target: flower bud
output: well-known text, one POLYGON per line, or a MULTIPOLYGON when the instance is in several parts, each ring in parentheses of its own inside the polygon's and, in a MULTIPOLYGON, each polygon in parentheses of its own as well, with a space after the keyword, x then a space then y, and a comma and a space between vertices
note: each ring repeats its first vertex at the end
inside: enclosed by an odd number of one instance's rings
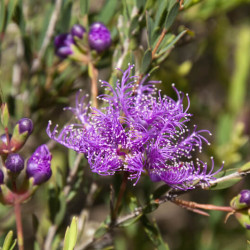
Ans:
POLYGON ((245 208, 249 208, 250 206, 250 190, 242 190, 239 194, 232 199, 230 203, 230 206, 236 210, 244 209, 245 208))
POLYGON ((0 168, 0 185, 4 183, 4 174, 2 170, 0 168))
POLYGON ((14 154, 9 154, 5 162, 5 164, 6 168, 12 172, 13 173, 19 173, 24 167, 24 160, 22 156, 16 153, 12 153, 14 154))
POLYGON ((249 207, 250 205, 250 190, 242 190, 240 193, 240 200, 238 200, 242 203, 244 203, 247 204, 249 207))
POLYGON ((52 156, 47 146, 45 144, 40 146, 39 146, 28 160, 27 165, 26 173, 29 178, 34 178, 34 185, 38 185, 44 183, 51 177, 52 173, 50 165, 51 167, 51 162, 52 156))
POLYGON ((21 134, 27 131, 29 136, 32 133, 33 129, 33 123, 31 119, 27 118, 23 118, 21 119, 16 123, 19 124, 19 131, 21 134))
POLYGON ((77 38, 82 39, 84 34, 86 31, 84 27, 78 24, 75 24, 71 29, 71 35, 74 37, 79 37, 77 38))
MULTIPOLYGON (((7 145, 8 144, 8 140, 5 132, 4 134, 0 135, 0 141, 7 145)), ((12 136, 10 133, 9 135, 9 139, 10 141, 12 136)))
POLYGON ((57 36, 56 36, 54 40, 55 50, 57 55, 63 59, 72 54, 73 54, 72 45, 74 44, 74 40, 72 35, 70 34, 61 34, 57 36))
POLYGON ((99 22, 98 22, 91 24, 88 36, 89 46, 93 49, 97 51, 98 53, 102 52, 110 47, 111 43, 111 36, 110 32, 105 25, 99 22))

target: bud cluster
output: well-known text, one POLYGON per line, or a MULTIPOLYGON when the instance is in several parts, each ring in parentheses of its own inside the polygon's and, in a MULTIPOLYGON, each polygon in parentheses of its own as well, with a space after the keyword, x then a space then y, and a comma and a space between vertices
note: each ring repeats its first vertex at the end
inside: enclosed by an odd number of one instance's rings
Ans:
POLYGON ((99 22, 94 22, 90 27, 88 33, 85 28, 79 24, 75 24, 71 29, 69 33, 60 34, 55 37, 54 41, 55 51, 58 56, 63 59, 70 57, 71 59, 80 60, 84 54, 88 52, 89 48, 96 51, 97 53, 101 53, 109 48, 111 44, 111 36, 110 32, 107 27, 103 24, 99 22))
POLYGON ((7 104, 3 104, 1 108, 1 122, 5 132, 0 137, 0 155, 2 159, 2 165, 0 169, 0 202, 6 204, 14 204, 16 197, 20 200, 23 201, 27 200, 35 190, 37 186, 47 181, 52 176, 51 166, 50 168, 52 156, 47 146, 43 145, 39 146, 31 156, 26 163, 25 159, 17 152, 24 147, 24 145, 33 130, 33 123, 31 119, 27 118, 23 118, 18 121, 10 134, 9 131, 9 116, 7 104), (24 177, 18 178, 24 169, 25 171, 24 177))

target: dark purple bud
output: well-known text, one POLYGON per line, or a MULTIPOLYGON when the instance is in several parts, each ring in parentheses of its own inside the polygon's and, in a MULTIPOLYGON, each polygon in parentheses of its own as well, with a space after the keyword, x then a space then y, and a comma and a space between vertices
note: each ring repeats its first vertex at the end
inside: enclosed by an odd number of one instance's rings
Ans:
POLYGON ((5 162, 5 165, 7 169, 14 173, 19 173, 24 167, 24 160, 22 156, 16 153, 12 153, 14 154, 9 154, 5 162))
POLYGON ((240 193, 240 202, 242 203, 246 203, 249 207, 250 205, 250 190, 242 190, 240 193))
POLYGON ((34 184, 37 185, 41 184, 45 182, 50 178, 52 174, 51 167, 51 162, 52 156, 48 148, 44 143, 43 145, 39 146, 28 160, 27 165, 26 173, 29 178, 34 178, 34 184))
POLYGON ((19 132, 22 133, 26 132, 27 131, 29 135, 32 133, 33 129, 33 123, 31 119, 27 118, 23 118, 21 119, 17 122, 19 125, 19 132))
POLYGON ((2 170, 0 168, 0 185, 4 183, 4 174, 2 170))
POLYGON ((245 224, 246 229, 250 230, 250 225, 246 223, 245 224))
POLYGON ((64 58, 68 57, 67 56, 72 54, 73 52, 71 48, 69 47, 60 47, 57 51, 56 49, 56 53, 59 57, 64 58))
MULTIPOLYGON (((6 134, 5 133, 0 136, 0 140, 6 144, 6 146, 8 142, 6 134)), ((9 135, 9 139, 10 141, 12 136, 10 133, 9 135)))
POLYGON ((88 36, 89 44, 90 47, 98 52, 101 52, 109 48, 111 44, 111 36, 110 32, 105 25, 99 22, 98 22, 91 24, 88 36))
POLYGON ((75 44, 74 43, 74 39, 72 35, 70 34, 59 34, 61 35, 56 36, 54 40, 55 50, 56 48, 56 53, 59 57, 64 58, 65 58, 69 55, 73 53, 72 48, 71 50, 71 45, 75 44))
POLYGON ((75 24, 71 29, 71 35, 74 37, 75 36, 79 38, 80 39, 84 38, 83 37, 83 35, 86 31, 84 27, 78 24, 75 24))

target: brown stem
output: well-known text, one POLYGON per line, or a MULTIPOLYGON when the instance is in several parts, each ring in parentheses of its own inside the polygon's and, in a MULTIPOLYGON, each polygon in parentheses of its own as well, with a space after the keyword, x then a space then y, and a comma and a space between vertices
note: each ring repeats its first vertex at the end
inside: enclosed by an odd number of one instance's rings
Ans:
POLYGON ((94 66, 92 62, 89 62, 89 65, 91 73, 90 75, 91 79, 91 96, 92 102, 94 107, 97 107, 97 101, 98 89, 97 84, 98 72, 96 68, 94 66))
POLYGON ((14 204, 15 215, 16 219, 16 224, 17 234, 18 244, 19 250, 24 250, 24 246, 23 233, 22 225, 21 210, 20 202, 18 201, 17 200, 14 204))
POLYGON ((124 193, 126 189, 128 178, 128 174, 129 173, 125 172, 123 178, 119 192, 118 196, 114 210, 114 212, 112 214, 112 221, 115 222, 116 220, 116 219, 120 206, 124 193))
POLYGON ((152 59, 156 58, 155 57, 155 53, 156 55, 157 50, 165 36, 166 32, 167 34, 167 29, 163 28, 165 29, 163 29, 158 41, 157 42, 157 43, 152 52, 152 59))
POLYGON ((175 198, 175 199, 172 200, 172 202, 178 205, 189 208, 196 209, 214 210, 219 211, 229 212, 233 212, 234 210, 233 208, 224 206, 218 206, 210 204, 199 204, 195 202, 186 201, 175 198))

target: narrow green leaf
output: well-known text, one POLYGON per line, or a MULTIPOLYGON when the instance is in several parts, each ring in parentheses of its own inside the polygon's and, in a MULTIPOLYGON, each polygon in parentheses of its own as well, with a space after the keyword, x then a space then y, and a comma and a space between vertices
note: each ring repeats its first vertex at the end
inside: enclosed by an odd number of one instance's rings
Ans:
POLYGON ((9 114, 8 107, 6 103, 4 103, 3 105, 2 103, 1 110, 1 122, 4 128, 7 128, 8 126, 9 118, 9 114))
POLYGON ((131 219, 127 220, 120 224, 119 223, 119 227, 123 228, 133 225, 135 223, 141 218, 142 214, 140 214, 135 217, 131 219))
POLYGON ((142 63, 140 71, 143 74, 145 74, 147 71, 151 63, 152 59, 152 54, 151 49, 148 49, 145 53, 142 60, 142 63))
POLYGON ((6 25, 8 25, 12 18, 15 11, 16 6, 17 8, 18 0, 10 0, 8 4, 8 8, 7 19, 6 25))
POLYGON ((161 27, 167 14, 168 1, 164 0, 162 0, 160 3, 158 8, 156 12, 155 21, 155 26, 161 27))
POLYGON ((105 2, 105 6, 103 7, 101 12, 98 17, 98 21, 100 21, 107 25, 111 19, 114 15, 115 14, 117 3, 120 1, 114 0, 108 0, 105 2))
MULTIPOLYGON (((234 178, 226 179, 225 180, 215 184, 209 187, 210 190, 215 190, 224 189, 230 187, 239 182, 242 178, 240 177, 232 177, 234 178)), ((236 172, 238 172, 238 168, 234 169, 230 169, 222 171, 216 175, 214 176, 217 178, 225 177, 236 172)))
POLYGON ((16 240, 15 239, 13 243, 13 231, 9 231, 9 232, 5 238, 4 243, 2 249, 3 250, 10 250, 14 248, 16 244, 16 240))
POLYGON ((249 27, 247 26, 243 26, 239 31, 239 33, 237 39, 236 38, 237 44, 235 56, 235 70, 232 77, 232 81, 230 85, 228 101, 228 105, 230 109, 233 114, 238 115, 239 110, 240 111, 244 104, 247 92, 247 81, 249 76, 250 60, 249 53, 250 55, 250 36, 249 27))
POLYGON ((81 15, 83 15, 83 16, 87 14, 88 14, 90 2, 90 0, 80 0, 80 7, 81 15))
POLYGON ((179 11, 179 2, 176 2, 172 7, 168 13, 165 23, 165 29, 167 29, 168 30, 172 25, 179 11))
POLYGON ((150 222, 148 218, 145 215, 141 217, 141 221, 143 225, 145 231, 148 237, 154 245, 159 250, 168 250, 169 248, 167 244, 163 241, 161 234, 157 225, 155 222, 150 222))
POLYGON ((77 218, 75 217, 73 217, 70 227, 67 227, 66 234, 65 232, 64 245, 63 250, 73 250, 76 244, 77 236, 77 218))
POLYGON ((101 225, 96 231, 94 235, 95 238, 97 239, 101 237, 108 232, 109 228, 106 224, 107 223, 102 223, 101 225))
POLYGON ((168 185, 164 184, 162 185, 153 192, 153 199, 156 199, 162 196, 163 195, 170 189, 168 185))
POLYGON ((146 2, 146 0, 136 0, 136 5, 138 9, 140 9, 145 6, 146 2))
POLYGON ((147 11, 146 13, 146 19, 147 33, 148 47, 151 48, 152 48, 153 41, 152 40, 152 33, 154 28, 154 24, 153 20, 149 15, 147 11))
POLYGON ((250 171, 250 162, 247 162, 247 163, 243 165, 243 166, 239 168, 238 172, 246 172, 250 171))
POLYGON ((154 211, 159 207, 159 203, 157 201, 153 200, 151 200, 149 204, 148 203, 146 207, 144 207, 143 212, 143 214, 150 213, 154 211))
POLYGON ((5 25, 6 12, 5 7, 5 2, 4 0, 0 0, 0 32, 3 32, 5 25))

